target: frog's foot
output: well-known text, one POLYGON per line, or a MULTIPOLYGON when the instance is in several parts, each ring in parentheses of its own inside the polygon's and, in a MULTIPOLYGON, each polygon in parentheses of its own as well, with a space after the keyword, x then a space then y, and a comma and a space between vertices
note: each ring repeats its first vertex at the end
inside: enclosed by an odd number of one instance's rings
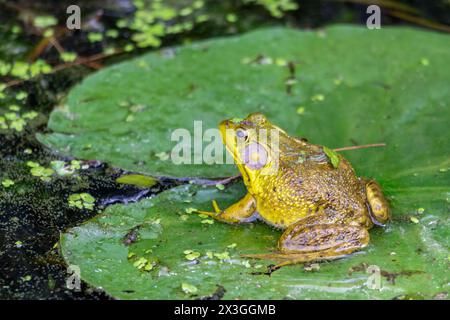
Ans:
POLYGON ((380 185, 374 180, 369 180, 362 178, 362 180, 365 184, 365 189, 368 205, 369 203, 369 213, 371 217, 374 224, 383 226, 390 218, 390 211, 388 203, 382 192, 380 185))
POLYGON ((203 214, 213 218, 219 221, 236 224, 237 223, 242 223, 254 221, 257 217, 256 212, 256 206, 254 198, 248 193, 244 198, 230 206, 224 210, 221 210, 215 200, 212 201, 213 207, 215 212, 196 210, 195 213, 203 214))
POLYGON ((217 200, 212 200, 212 204, 215 212, 206 211, 196 210, 193 212, 200 214, 209 216, 213 218, 216 218, 222 212, 219 207, 216 201, 217 200))
POLYGON ((271 267, 270 269, 274 271, 284 266, 302 263, 328 261, 342 258, 353 252, 366 246, 369 241, 369 235, 367 230, 363 227, 340 224, 331 224, 305 225, 300 222, 288 228, 283 234, 278 243, 279 253, 253 254, 244 255, 244 257, 277 261, 277 265, 271 267))

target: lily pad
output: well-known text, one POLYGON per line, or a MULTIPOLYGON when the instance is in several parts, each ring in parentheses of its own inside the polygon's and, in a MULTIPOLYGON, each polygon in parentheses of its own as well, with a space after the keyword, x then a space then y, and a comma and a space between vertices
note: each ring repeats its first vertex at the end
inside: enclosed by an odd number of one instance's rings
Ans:
MULTIPOLYGON (((169 55, 162 51, 144 55, 136 59, 107 68, 87 78, 69 93, 66 104, 52 111, 48 126, 54 133, 39 138, 42 142, 60 151, 80 158, 102 160, 121 168, 157 176, 184 177, 216 177, 233 175, 237 171, 233 165, 219 164, 174 164, 168 157, 177 142, 171 140, 171 135, 177 128, 185 128, 193 134, 194 121, 202 121, 203 131, 216 127, 221 120, 236 117, 242 118, 258 110, 292 135, 304 136, 313 142, 333 148, 357 144, 384 142, 388 144, 387 148, 350 152, 348 156, 357 169, 364 174, 386 179, 414 173, 414 169, 435 171, 449 166, 448 153, 450 148, 446 133, 449 115, 450 39, 447 35, 404 28, 385 28, 378 30, 347 26, 334 26, 320 32, 285 29, 270 29, 255 31, 242 36, 205 41, 173 49, 174 53, 169 55), (280 60, 296 63, 295 81, 288 95, 286 82, 290 77, 288 66, 276 62, 280 60), (296 113, 300 105, 306 109, 302 115, 296 113), (429 64, 425 66, 420 62, 426 58, 429 64)), ((192 160, 199 151, 192 148, 192 160)), ((209 142, 203 141, 203 152, 209 142)))
MULTIPOLYGON (((90 221, 67 232, 61 239, 61 249, 67 263, 80 266, 82 278, 93 286, 100 287, 114 297, 124 299, 178 299, 206 297, 212 295, 219 285, 226 290, 223 299, 281 299, 285 298, 304 299, 308 298, 327 299, 388 299, 403 295, 418 294, 429 299, 437 293, 448 290, 448 252, 433 236, 445 236, 446 231, 440 225, 446 217, 438 215, 439 206, 429 208, 433 214, 425 215, 421 223, 415 224, 408 221, 396 220, 386 230, 377 228, 371 231, 371 243, 364 251, 344 259, 320 264, 320 268, 305 268, 301 265, 286 267, 273 273, 270 277, 264 274, 271 261, 241 259, 240 254, 268 252, 276 246, 276 242, 281 233, 262 223, 236 226, 216 222, 212 224, 201 224, 202 218, 194 213, 186 214, 186 209, 194 206, 198 209, 211 210, 211 199, 216 199, 221 206, 226 207, 245 193, 244 187, 239 183, 222 191, 217 190, 214 186, 208 187, 185 185, 164 192, 153 198, 129 205, 113 205, 90 221), (380 287, 375 287, 378 280, 370 280, 370 267, 379 269, 380 287), (150 259, 158 262, 148 272, 139 266, 150 259), (138 233, 133 243, 124 241, 131 231, 138 233), (187 284, 198 289, 189 293, 183 289, 187 284), (430 227, 431 221, 440 221, 434 227, 430 227)), ((397 210, 408 209, 400 201, 397 210)))
POLYGON ((217 199, 223 208, 246 193, 239 184, 221 191, 217 187, 181 186, 133 205, 114 205, 88 223, 70 230, 61 237, 64 257, 71 264, 80 265, 83 279, 118 298, 193 298, 212 295, 218 285, 226 289, 225 299, 246 298, 383 298, 421 296, 428 298, 449 290, 449 273, 450 142, 447 134, 450 115, 450 64, 450 38, 446 35, 404 28, 385 28, 378 30, 336 25, 319 32, 284 29, 259 30, 242 36, 206 41, 174 49, 174 54, 155 52, 98 72, 70 91, 66 105, 52 112, 49 124, 54 133, 39 138, 46 145, 79 158, 104 160, 115 166, 156 176, 211 178, 236 174, 234 165, 216 164, 175 165, 168 156, 176 142, 171 141, 171 133, 179 127, 193 131, 193 121, 202 121, 203 130, 214 127, 225 118, 241 118, 254 111, 263 112, 269 119, 292 135, 306 137, 312 142, 334 148, 355 144, 386 143, 386 147, 344 152, 359 174, 377 179, 390 199, 394 219, 387 229, 374 228, 369 248, 346 259, 304 269, 301 265, 283 268, 270 277, 260 274, 271 261, 248 261, 238 256, 243 253, 262 253, 274 248, 280 232, 260 223, 249 226, 232 226, 194 216, 192 208, 211 210, 210 199, 217 199), (373 265, 380 267, 381 289, 370 289, 366 283, 373 265), (288 70, 296 64, 295 80, 288 70), (158 218, 161 228, 154 229, 158 218))

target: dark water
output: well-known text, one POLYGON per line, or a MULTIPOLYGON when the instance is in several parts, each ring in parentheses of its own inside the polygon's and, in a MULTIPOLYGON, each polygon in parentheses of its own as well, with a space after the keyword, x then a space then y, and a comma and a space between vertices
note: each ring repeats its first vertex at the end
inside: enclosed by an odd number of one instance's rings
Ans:
MULTIPOLYGON (((0 114, 6 113, 6 107, 16 101, 12 98, 17 92, 24 91, 29 95, 22 104, 24 110, 36 110, 40 115, 20 132, 0 130, 0 178, 8 177, 16 183, 11 189, 0 188, 0 299, 108 299, 104 293, 96 291, 83 283, 80 293, 66 288, 67 269, 56 247, 60 232, 79 224, 95 215, 95 211, 73 209, 68 206, 66 197, 75 192, 88 192, 97 199, 98 210, 103 204, 138 200, 142 196, 151 196, 173 185, 169 183, 159 184, 150 190, 146 190, 118 185, 114 179, 123 173, 102 163, 88 162, 89 168, 81 171, 77 179, 72 176, 52 178, 48 183, 30 175, 26 162, 31 160, 47 166, 52 160, 70 160, 43 148, 36 140, 35 133, 46 132, 46 123, 51 109, 60 103, 68 89, 95 70, 152 49, 140 49, 133 52, 116 56, 88 66, 73 66, 51 74, 37 77, 28 81, 20 81, 8 90, 8 95, 0 102, 0 114)), ((67 16, 65 11, 68 5, 76 4, 82 7, 84 30, 61 35, 59 44, 67 51, 74 51, 85 58, 100 53, 108 46, 122 46, 130 35, 124 30, 117 39, 92 43, 87 40, 88 31, 104 32, 114 27, 117 20, 134 15, 135 7, 130 0, 82 1, 0 1, 0 61, 30 61, 38 57, 53 65, 58 65, 58 51, 47 45, 43 50, 39 49, 43 36, 33 31, 30 21, 36 16, 53 15, 62 26, 67 16), (18 33, 12 32, 15 26, 21 26, 22 32, 18 33)), ((274 18, 261 6, 244 4, 240 1, 211 1, 205 1, 205 10, 211 15, 211 21, 175 36, 164 37, 161 45, 166 46, 182 43, 186 39, 193 40, 244 32, 258 27, 270 25, 286 25, 297 28, 315 28, 332 23, 347 23, 364 24, 367 17, 366 5, 351 1, 341 3, 334 1, 298 1, 300 8, 291 12, 287 12, 280 18, 274 18), (240 17, 236 23, 231 23, 223 17, 230 12, 240 17)), ((400 2, 416 9, 415 15, 441 25, 450 24, 450 4, 446 1, 427 1, 412 0, 400 2)), ((409 23, 388 13, 398 9, 382 10, 382 24, 404 25, 409 23)), ((9 76, 0 76, 0 82, 9 84, 17 79, 9 76)), ((167 1, 182 6, 190 1, 167 1)))

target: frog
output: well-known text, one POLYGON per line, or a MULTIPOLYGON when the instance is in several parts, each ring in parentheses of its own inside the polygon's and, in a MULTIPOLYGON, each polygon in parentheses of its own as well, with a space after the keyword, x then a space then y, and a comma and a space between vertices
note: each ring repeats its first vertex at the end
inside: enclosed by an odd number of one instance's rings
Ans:
POLYGON ((219 130, 226 149, 231 155, 241 175, 247 192, 242 199, 222 210, 214 199, 212 203, 213 211, 197 211, 218 221, 231 224, 242 224, 261 220, 270 225, 283 231, 278 241, 276 250, 267 253, 245 254, 242 257, 275 261, 277 265, 271 265, 271 271, 290 265, 340 259, 366 247, 370 241, 369 230, 375 226, 385 226, 391 218, 389 202, 382 192, 380 184, 374 180, 357 176, 353 167, 342 155, 324 146, 310 143, 307 139, 290 136, 284 130, 272 123, 260 112, 249 114, 246 119, 231 119, 222 121, 219 125, 219 130))

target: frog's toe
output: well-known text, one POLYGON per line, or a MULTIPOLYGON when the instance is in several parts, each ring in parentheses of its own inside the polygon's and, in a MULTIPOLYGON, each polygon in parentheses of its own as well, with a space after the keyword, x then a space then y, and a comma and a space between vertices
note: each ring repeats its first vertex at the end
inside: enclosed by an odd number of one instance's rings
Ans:
POLYGON ((218 205, 216 201, 217 200, 212 200, 213 207, 216 213, 216 214, 220 214, 222 211, 218 205))
POLYGON ((204 211, 198 210, 197 210, 193 211, 193 212, 203 215, 207 215, 207 216, 215 218, 217 215, 218 214, 214 212, 204 211))
POLYGON ((206 215, 214 218, 218 215, 222 213, 222 211, 219 207, 216 201, 214 200, 212 200, 212 204, 215 212, 206 211, 198 210, 194 210, 195 213, 206 215))

